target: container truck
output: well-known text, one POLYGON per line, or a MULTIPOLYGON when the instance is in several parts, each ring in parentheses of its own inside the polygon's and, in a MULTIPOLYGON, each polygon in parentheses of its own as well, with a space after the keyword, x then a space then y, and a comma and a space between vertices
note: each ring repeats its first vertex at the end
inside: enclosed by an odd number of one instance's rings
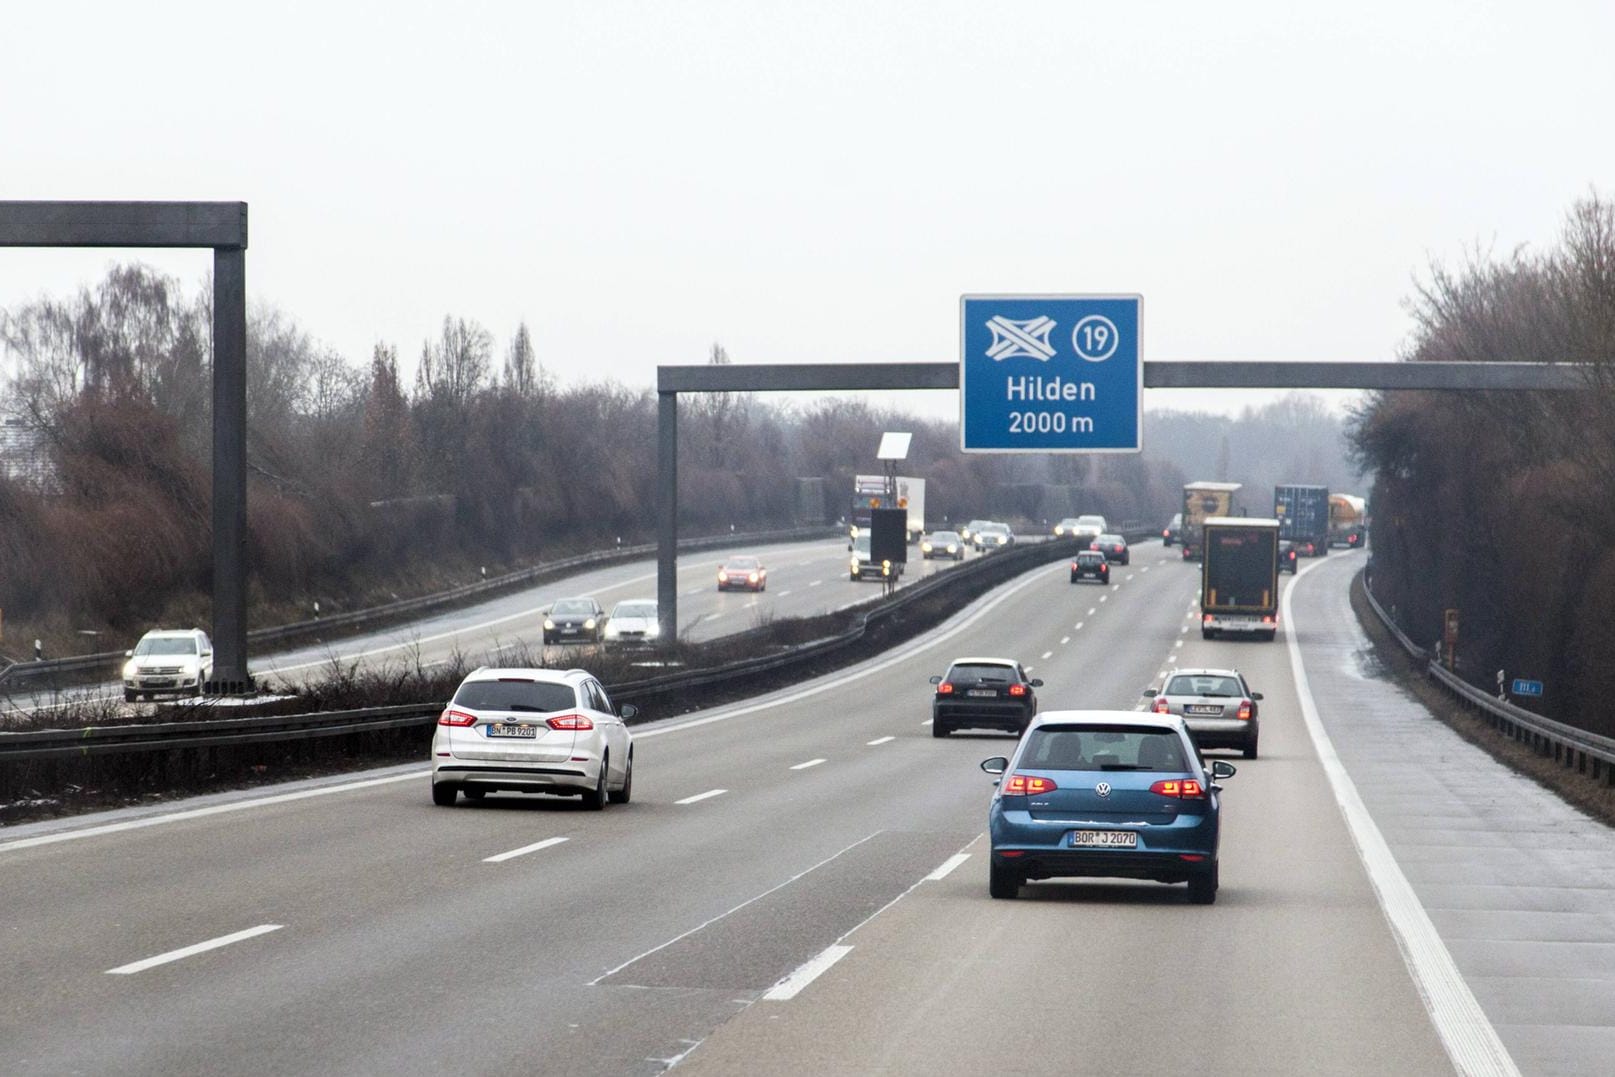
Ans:
POLYGON ((895 477, 896 497, 894 502, 888 491, 888 478, 884 475, 855 475, 853 496, 849 519, 849 541, 855 541, 860 534, 867 534, 870 524, 870 510, 876 507, 905 507, 908 513, 908 542, 916 545, 925 534, 925 479, 902 476, 895 477))
POLYGON ((1208 640, 1225 633, 1249 634, 1268 641, 1275 639, 1278 620, 1278 559, 1280 520, 1244 517, 1211 517, 1202 526, 1204 549, 1202 568, 1202 636, 1208 640))
POLYGON ((1366 541, 1366 501, 1361 497, 1348 494, 1330 494, 1329 499, 1329 543, 1337 545, 1343 545, 1353 549, 1363 548, 1366 541))
POLYGON ((1215 516, 1234 516, 1237 512, 1237 496, 1242 484, 1223 482, 1194 482, 1184 486, 1179 539, 1183 560, 1197 560, 1201 554, 1201 531, 1206 520, 1215 516))
POLYGON ((1329 547, 1330 497, 1327 487, 1319 485, 1283 484, 1275 487, 1273 516, 1280 521, 1280 538, 1294 544, 1297 553, 1302 556, 1326 556, 1329 547))

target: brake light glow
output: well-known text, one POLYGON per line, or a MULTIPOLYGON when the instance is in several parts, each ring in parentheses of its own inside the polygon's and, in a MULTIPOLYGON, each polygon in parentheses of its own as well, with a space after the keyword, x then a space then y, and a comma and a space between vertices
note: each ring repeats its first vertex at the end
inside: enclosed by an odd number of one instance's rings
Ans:
POLYGON ((1003 795, 1039 795, 1057 790, 1056 782, 1044 777, 1016 774, 1011 777, 1003 788, 1003 795))
POLYGON ((1203 623, 1210 624, 1214 617, 1210 614, 1203 614, 1203 623))
POLYGON ((1205 789, 1197 779, 1165 779, 1153 783, 1149 791, 1154 794, 1181 799, 1205 799, 1205 789))
POLYGON ((585 731, 594 729, 594 724, 589 717, 579 714, 567 714, 548 719, 546 724, 552 729, 566 731, 585 731))
POLYGON ((937 686, 937 695, 949 695, 954 693, 954 686, 949 682, 944 681, 937 686))
POLYGON ((1170 707, 1168 701, 1163 697, 1157 696, 1152 706, 1152 712, 1159 714, 1170 714, 1170 707))
POLYGON ((1022 697, 1026 695, 1027 691, 1027 687, 1022 684, 1011 684, 1008 690, 1010 695, 1016 697, 1022 697))
POLYGON ((1092 541, 1089 548, 1091 550, 1100 550, 1101 547, 1097 541, 1092 541))
POLYGON ((466 727, 471 725, 477 720, 473 714, 449 708, 444 710, 439 719, 438 724, 443 726, 466 727))
POLYGON ((1262 623, 1267 624, 1271 624, 1275 622, 1274 616, 1270 615, 1264 615, 1262 619, 1262 623))
POLYGON ((1253 707, 1252 700, 1241 700, 1237 713, 1237 719, 1247 721, 1251 719, 1253 714, 1253 707))

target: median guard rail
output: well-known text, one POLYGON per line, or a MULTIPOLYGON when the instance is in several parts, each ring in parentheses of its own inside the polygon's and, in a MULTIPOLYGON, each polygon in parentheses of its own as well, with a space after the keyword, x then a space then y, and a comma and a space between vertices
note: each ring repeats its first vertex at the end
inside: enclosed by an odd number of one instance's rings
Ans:
POLYGON ((1413 642, 1381 605, 1373 593, 1370 574, 1364 569, 1364 592, 1371 609, 1409 655, 1424 665, 1426 674, 1470 710, 1504 735, 1527 745, 1544 757, 1551 755, 1558 763, 1615 787, 1615 739, 1586 731, 1538 714, 1496 697, 1460 678, 1436 660, 1432 651, 1413 642))
MULTIPOLYGON (((602 550, 541 563, 492 578, 430 594, 315 619, 250 631, 247 638, 253 643, 280 642, 349 628, 363 624, 460 604, 576 568, 602 566, 656 554, 655 544, 641 544, 602 550)), ((0 682, 14 682, 42 677, 101 671, 114 676, 125 658, 123 650, 60 658, 17 663, 0 670, 0 682)), ((681 540, 680 550, 701 550, 725 546, 783 542, 839 535, 839 526, 745 533, 733 533, 681 540)))
MULTIPOLYGON (((162 723, 144 723, 76 729, 0 733, 0 763, 188 749, 216 749, 242 745, 303 740, 434 724, 443 706, 442 702, 306 714, 162 723)), ((1071 540, 1053 540, 1023 545, 976 559, 897 591, 893 596, 858 614, 849 628, 838 634, 778 653, 763 655, 705 669, 683 670, 608 687, 612 697, 620 702, 630 702, 681 689, 703 687, 727 682, 739 684, 760 674, 805 667, 836 652, 856 645, 874 628, 940 591, 985 581, 990 585, 1010 579, 1038 565, 1063 559, 1079 549, 1071 540)))

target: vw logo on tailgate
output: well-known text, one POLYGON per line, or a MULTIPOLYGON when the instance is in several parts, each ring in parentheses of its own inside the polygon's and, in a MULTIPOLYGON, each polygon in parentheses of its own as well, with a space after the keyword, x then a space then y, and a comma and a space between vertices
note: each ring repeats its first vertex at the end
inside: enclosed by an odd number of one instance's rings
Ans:
POLYGON ((1100 782, 1095 786, 1095 791, 1098 796, 1103 798, 1109 796, 1111 792, 1111 785, 1107 782, 1100 782))

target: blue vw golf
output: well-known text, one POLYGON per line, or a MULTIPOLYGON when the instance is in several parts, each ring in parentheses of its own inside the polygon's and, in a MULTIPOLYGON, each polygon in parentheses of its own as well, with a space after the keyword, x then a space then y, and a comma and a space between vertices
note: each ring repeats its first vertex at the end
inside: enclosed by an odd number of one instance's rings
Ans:
POLYGON ((1234 776, 1235 766, 1219 759, 1206 768, 1180 717, 1124 711, 1052 711, 1035 717, 1011 758, 995 757, 982 762, 984 772, 1002 776, 989 810, 991 897, 1014 898, 1027 880, 1060 877, 1116 877, 1188 884, 1191 903, 1213 904, 1218 886, 1219 780, 1234 776))

